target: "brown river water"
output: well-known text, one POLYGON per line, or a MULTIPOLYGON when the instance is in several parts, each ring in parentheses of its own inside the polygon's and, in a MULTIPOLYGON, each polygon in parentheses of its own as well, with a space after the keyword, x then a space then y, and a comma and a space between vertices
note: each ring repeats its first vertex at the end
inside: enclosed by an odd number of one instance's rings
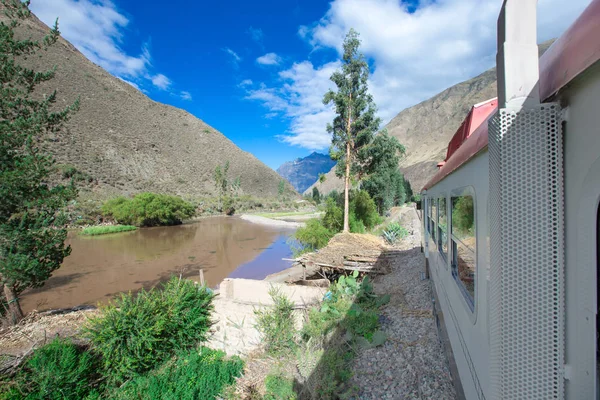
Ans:
POLYGON ((21 295, 21 304, 24 311, 53 309, 104 303, 122 292, 135 291, 141 288, 150 288, 174 275, 180 275, 197 280, 201 268, 208 286, 215 287, 226 277, 263 279, 268 275, 288 268, 292 263, 281 259, 291 257, 291 251, 286 242, 293 230, 277 227, 270 227, 248 222, 236 217, 212 217, 188 224, 170 227, 143 228, 136 231, 90 237, 83 237, 71 232, 68 241, 73 251, 43 287, 26 292, 21 295))

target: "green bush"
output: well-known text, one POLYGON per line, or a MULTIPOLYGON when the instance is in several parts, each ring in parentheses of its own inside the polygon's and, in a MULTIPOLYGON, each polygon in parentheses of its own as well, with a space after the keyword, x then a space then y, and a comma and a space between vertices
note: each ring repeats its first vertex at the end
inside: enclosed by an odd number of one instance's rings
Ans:
POLYGON ((257 318, 257 329, 263 336, 263 341, 266 351, 271 354, 280 354, 287 353, 294 349, 296 345, 296 338, 297 334, 294 323, 293 310, 294 304, 277 289, 273 287, 268 291, 274 303, 274 307, 255 311, 257 318))
POLYGON ((473 196, 462 196, 457 198, 452 198, 452 227, 460 234, 465 236, 473 234, 474 222, 474 211, 473 196))
POLYGON ((315 219, 311 219, 306 222, 305 226, 297 229, 293 237, 299 244, 299 247, 294 252, 296 256, 306 252, 314 251, 325 246, 334 235, 332 231, 323 226, 322 221, 315 219))
POLYGON ((408 236, 408 231, 397 222, 389 223, 382 233, 382 236, 388 244, 395 244, 398 240, 408 236))
POLYGON ((108 225, 106 226, 96 226, 88 227, 82 230, 80 234, 86 236, 94 236, 106 234, 116 233, 137 230, 138 228, 134 226, 128 225, 108 225))
POLYGON ((49 399, 83 399, 94 390, 90 382, 97 380, 97 361, 91 353, 83 350, 69 340, 56 338, 50 343, 36 350, 25 363, 23 368, 15 378, 15 385, 2 395, 2 399, 49 399))
POLYGON ((294 390, 294 383, 293 379, 287 378, 280 374, 275 375, 268 375, 265 380, 265 386, 266 392, 264 400, 296 400, 297 396, 294 390))
POLYGON ((180 280, 174 277, 164 285, 163 291, 155 288, 148 291, 142 290, 136 295, 122 294, 120 298, 102 309, 102 313, 99 317, 91 318, 84 329, 84 336, 90 339, 94 350, 102 356, 102 363, 110 380, 118 383, 126 380, 138 374, 152 369, 172 356, 176 350, 185 349, 195 346, 199 343, 206 340, 208 331, 211 325, 210 314, 213 308, 212 301, 214 294, 207 288, 198 286, 191 280, 180 280))
POLYGON ((342 231, 343 227, 343 217, 344 213, 343 209, 339 206, 333 197, 328 197, 326 201, 325 213, 321 221, 323 226, 331 232, 336 233, 342 231))
POLYGON ((349 228, 351 233, 358 233, 363 234, 366 232, 366 228, 364 224, 361 220, 357 218, 354 212, 351 212, 349 216, 349 228))
POLYGON ((183 220, 188 219, 195 215, 195 207, 179 197, 162 194, 148 193, 141 193, 131 198, 119 197, 107 201, 102 207, 102 213, 107 217, 111 217, 121 224, 140 226, 175 225, 182 223, 183 220))
POLYGON ((127 400, 133 399, 148 400, 160 399, 165 400, 184 400, 213 399, 220 395, 226 387, 234 382, 236 377, 241 376, 243 369, 243 361, 237 357, 227 359, 224 352, 201 347, 187 352, 179 352, 174 360, 170 360, 161 368, 146 375, 136 377, 131 381, 126 383, 110 395, 110 399, 127 400))
POLYGON ((377 207, 375 203, 366 191, 362 190, 354 195, 351 208, 354 212, 357 220, 361 221, 367 229, 371 229, 377 224, 381 223, 382 219, 378 214, 377 207))

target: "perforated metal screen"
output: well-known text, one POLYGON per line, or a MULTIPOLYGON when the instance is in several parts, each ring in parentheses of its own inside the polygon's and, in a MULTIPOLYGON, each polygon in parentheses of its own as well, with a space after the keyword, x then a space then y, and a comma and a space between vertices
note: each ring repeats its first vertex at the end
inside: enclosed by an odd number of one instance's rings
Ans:
POLYGON ((536 108, 519 110, 503 109, 491 120, 489 129, 490 185, 490 235, 491 247, 490 294, 491 394, 495 399, 562 399, 564 395, 564 255, 563 160, 561 114, 557 104, 545 104, 536 108))

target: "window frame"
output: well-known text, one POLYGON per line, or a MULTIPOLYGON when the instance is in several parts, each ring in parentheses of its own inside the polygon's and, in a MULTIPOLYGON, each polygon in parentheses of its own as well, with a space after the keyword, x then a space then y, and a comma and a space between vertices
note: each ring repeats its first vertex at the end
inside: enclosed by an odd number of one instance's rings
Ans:
POLYGON ((431 219, 430 236, 432 240, 433 244, 434 247, 437 248, 437 236, 436 232, 437 228, 438 204, 438 200, 436 196, 435 198, 431 198, 431 219), (435 205, 435 208, 436 212, 434 217, 433 213, 434 205, 435 205))
POLYGON ((440 255, 444 261, 446 269, 448 268, 448 259, 449 247, 450 236, 448 231, 450 227, 448 215, 448 196, 445 194, 440 194, 437 198, 438 203, 437 212, 437 245, 440 255), (440 219, 440 212, 442 199, 445 203, 446 227, 446 252, 443 251, 442 231, 439 223, 440 219))
POLYGON ((478 249, 479 245, 477 223, 477 199, 475 189, 471 186, 467 186, 452 190, 450 194, 450 200, 449 204, 450 208, 449 219, 449 239, 450 243, 448 247, 450 262, 450 268, 451 274, 458 288, 462 295, 467 310, 472 314, 473 318, 472 322, 475 323, 475 318, 479 302, 477 301, 478 291, 478 284, 480 272, 478 258, 478 249), (474 230, 473 235, 475 238, 475 248, 472 249, 475 266, 475 270, 473 288, 473 296, 468 290, 463 282, 458 275, 458 268, 457 259, 458 247, 455 240, 461 243, 466 247, 469 248, 464 242, 454 235, 453 228, 453 224, 452 211, 453 213, 452 199, 456 197, 464 197, 471 196, 473 200, 473 224, 474 230))

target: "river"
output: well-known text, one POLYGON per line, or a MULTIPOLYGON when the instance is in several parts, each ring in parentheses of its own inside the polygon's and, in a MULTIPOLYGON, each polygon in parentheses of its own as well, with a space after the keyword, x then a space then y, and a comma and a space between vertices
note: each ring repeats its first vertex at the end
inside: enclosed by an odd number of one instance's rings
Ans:
POLYGON ((201 268, 208 286, 214 287, 227 277, 260 279, 289 267, 291 263, 281 259, 290 257, 292 253, 286 241, 294 230, 278 227, 271 227, 248 222, 236 217, 211 217, 192 223, 169 227, 142 228, 136 231, 92 237, 82 237, 71 231, 68 239, 73 251, 43 287, 27 291, 21 295, 21 304, 24 311, 64 308, 82 305, 94 305, 106 302, 120 293, 150 288, 174 275, 180 275, 197 280, 201 268))

